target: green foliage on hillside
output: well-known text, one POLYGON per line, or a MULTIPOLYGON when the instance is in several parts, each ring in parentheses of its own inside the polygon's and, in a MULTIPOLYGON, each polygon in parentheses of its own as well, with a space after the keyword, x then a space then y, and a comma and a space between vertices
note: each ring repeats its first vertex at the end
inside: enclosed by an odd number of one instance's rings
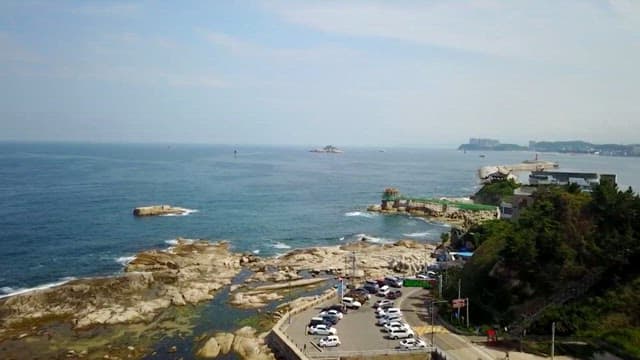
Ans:
POLYGON ((457 276, 462 279, 463 296, 469 296, 473 309, 472 320, 479 324, 509 324, 538 309, 545 309, 541 316, 529 327, 529 333, 549 334, 550 322, 557 322, 559 335, 587 336, 597 343, 603 342, 639 357, 640 341, 640 268, 636 265, 640 259, 640 198, 630 190, 620 192, 615 185, 606 183, 595 188, 592 194, 578 192, 568 188, 555 187, 541 188, 534 196, 534 203, 514 222, 496 220, 474 227, 467 235, 479 248, 460 274, 452 273, 447 282, 445 296, 457 296, 457 276), (542 307, 565 294, 572 298, 566 303, 542 307))
POLYGON ((489 184, 485 184, 474 196, 474 202, 484 204, 488 204, 498 206, 500 205, 500 202, 512 195, 515 189, 521 186, 512 180, 505 180, 503 181, 497 181, 489 184))

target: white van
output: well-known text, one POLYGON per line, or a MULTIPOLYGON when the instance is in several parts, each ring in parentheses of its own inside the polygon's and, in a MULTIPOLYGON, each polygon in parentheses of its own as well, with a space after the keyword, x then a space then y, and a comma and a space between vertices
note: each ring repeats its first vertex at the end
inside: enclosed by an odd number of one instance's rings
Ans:
POLYGON ((344 305, 348 307, 349 308, 358 309, 360 308, 362 304, 356 300, 350 297, 343 297, 342 301, 344 305))

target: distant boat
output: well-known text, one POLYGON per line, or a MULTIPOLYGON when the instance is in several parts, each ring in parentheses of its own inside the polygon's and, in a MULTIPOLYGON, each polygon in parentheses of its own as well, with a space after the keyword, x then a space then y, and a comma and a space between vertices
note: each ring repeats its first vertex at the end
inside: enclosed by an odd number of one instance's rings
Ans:
POLYGON ((314 149, 310 150, 310 152, 323 153, 343 153, 343 151, 331 145, 328 145, 323 148, 319 149, 314 149))
POLYGON ((480 154, 479 156, 480 158, 484 158, 487 156, 484 154, 480 154))

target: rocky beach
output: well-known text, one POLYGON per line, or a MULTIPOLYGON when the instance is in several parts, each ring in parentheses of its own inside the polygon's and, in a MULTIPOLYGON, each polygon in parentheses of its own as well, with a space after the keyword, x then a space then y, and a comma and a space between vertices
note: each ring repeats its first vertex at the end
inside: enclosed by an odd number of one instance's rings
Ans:
MULTIPOLYGON (((141 344, 134 341, 136 331, 161 333, 185 322, 189 315, 180 314, 194 305, 210 301, 222 289, 228 287, 230 305, 243 309, 260 309, 283 300, 292 288, 309 289, 322 285, 338 276, 362 278, 376 278, 390 273, 413 274, 432 258, 428 256, 435 246, 404 239, 392 244, 376 244, 363 240, 342 245, 296 249, 277 257, 259 257, 252 254, 233 253, 228 242, 179 239, 176 245, 166 250, 151 250, 137 254, 120 275, 108 277, 77 279, 56 287, 24 293, 0 300, 0 354, 4 358, 29 358, 34 352, 54 358, 142 358, 153 351, 153 343, 141 344), (242 271, 249 272, 242 281, 232 283, 242 271), (122 331, 129 332, 128 336, 122 338, 122 331)), ((257 334, 256 329, 244 328, 231 333, 202 334, 196 346, 201 357, 215 357, 210 354, 233 351, 243 358, 269 358, 268 351, 263 341, 265 334, 257 334), (247 351, 253 347, 258 351, 247 351)), ((271 318, 277 318, 287 307, 286 302, 272 312, 271 318)), ((297 304, 306 298, 289 299, 297 304)), ((167 353, 177 350, 169 346, 167 353)))

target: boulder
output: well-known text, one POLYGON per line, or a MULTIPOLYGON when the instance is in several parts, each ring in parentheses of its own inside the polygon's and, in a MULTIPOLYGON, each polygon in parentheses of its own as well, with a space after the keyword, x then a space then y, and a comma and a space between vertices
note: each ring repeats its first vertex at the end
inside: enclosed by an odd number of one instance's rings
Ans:
POLYGON ((234 335, 230 333, 219 333, 215 335, 215 338, 220 348, 220 352, 223 354, 227 354, 231 350, 234 339, 234 335))
POLYGON ((221 350, 221 348, 216 338, 215 337, 211 337, 198 352, 197 355, 204 358, 213 358, 217 357, 221 350))

